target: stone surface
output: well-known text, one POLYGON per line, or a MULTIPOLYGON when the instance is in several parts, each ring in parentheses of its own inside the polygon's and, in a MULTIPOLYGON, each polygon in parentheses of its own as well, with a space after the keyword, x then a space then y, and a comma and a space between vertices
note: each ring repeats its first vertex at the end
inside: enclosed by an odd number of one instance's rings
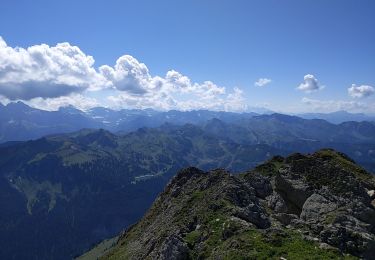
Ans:
POLYGON ((174 236, 169 236, 164 242, 161 246, 160 251, 156 255, 151 253, 151 257, 156 259, 167 260, 179 260, 188 259, 189 253, 188 255, 189 249, 186 243, 185 244, 181 238, 182 237, 174 236))
POLYGON ((292 220, 297 220, 298 218, 298 216, 293 214, 281 213, 277 213, 273 215, 274 218, 282 224, 285 225, 285 226, 290 224, 292 220))
POLYGON ((243 208, 239 208, 235 210, 234 215, 239 218, 249 222, 262 229, 267 228, 270 226, 270 221, 263 208, 258 204, 253 203, 243 208))
POLYGON ((284 174, 275 176, 275 190, 283 197, 284 201, 288 201, 288 212, 291 213, 297 214, 299 215, 306 200, 312 193, 310 188, 303 180, 287 174, 284 174))
POLYGON ((324 215, 337 209, 337 205, 335 203, 331 202, 322 196, 316 193, 314 193, 306 200, 302 208, 302 211, 300 217, 304 220, 315 220, 317 221, 321 219, 324 215))
POLYGON ((287 205, 282 197, 276 192, 274 192, 274 193, 266 198, 268 207, 269 207, 277 213, 285 213, 289 210, 288 209, 287 205))

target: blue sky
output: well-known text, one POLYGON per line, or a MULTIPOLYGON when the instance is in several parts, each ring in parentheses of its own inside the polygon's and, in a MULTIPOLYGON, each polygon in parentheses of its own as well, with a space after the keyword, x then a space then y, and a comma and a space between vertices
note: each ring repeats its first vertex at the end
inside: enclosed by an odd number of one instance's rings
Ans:
MULTIPOLYGON (((256 106, 264 106, 270 109, 283 112, 327 112, 343 109, 355 112, 375 113, 375 15, 375 2, 370 0, 290 1, 265 0, 259 1, 226 0, 158 1, 32 1, 2 0, 0 11, 0 35, 6 44, 8 58, 0 57, 0 94, 4 103, 14 100, 25 100, 34 106, 51 109, 70 103, 85 108, 96 105, 123 107, 153 107, 157 109, 195 109, 202 108, 241 111, 256 106), (25 68, 24 60, 39 62, 46 58, 37 59, 33 53, 24 58, 15 47, 27 48, 45 43, 51 48, 62 42, 68 42, 70 46, 78 46, 83 55, 92 56, 96 63, 83 66, 85 78, 76 75, 71 69, 65 67, 37 78, 32 76, 47 70, 44 64, 30 65, 27 70, 15 73, 14 68, 25 68), (254 85, 260 78, 272 80, 263 86, 254 85), (124 55, 130 55, 135 61, 126 56, 115 69, 115 62, 124 55), (137 75, 130 75, 125 69, 135 69, 137 75), (169 70, 179 73, 174 75, 165 76, 169 70), (108 65, 106 69, 99 73, 99 67, 108 65), (142 62, 148 68, 146 73, 142 68, 142 62), (208 81, 215 85, 203 84, 208 81)), ((56 64, 60 66, 66 55, 72 59, 69 47, 65 48, 56 64)), ((56 57, 52 49, 48 57, 56 57)), ((73 62, 83 62, 79 59, 73 62)))

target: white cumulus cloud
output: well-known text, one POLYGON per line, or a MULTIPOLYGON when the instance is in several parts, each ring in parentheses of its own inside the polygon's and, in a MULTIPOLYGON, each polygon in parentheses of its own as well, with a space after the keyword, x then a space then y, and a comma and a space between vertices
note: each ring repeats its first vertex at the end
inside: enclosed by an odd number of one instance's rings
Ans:
POLYGON ((256 86, 261 87, 265 86, 270 83, 272 82, 272 80, 267 78, 260 78, 253 84, 256 86))
POLYGON ((297 88, 299 90, 306 92, 306 93, 310 93, 324 88, 324 86, 321 86, 318 81, 314 76, 315 75, 308 74, 304 76, 304 82, 300 84, 297 88))
POLYGON ((111 67, 107 65, 104 65, 99 68, 100 74, 104 76, 111 84, 112 86, 118 90, 128 92, 133 94, 140 95, 145 93, 154 88, 158 84, 154 84, 153 79, 149 73, 147 66, 139 61, 133 57, 129 55, 124 55, 119 58, 116 62, 115 66, 111 67))
POLYGON ((73 93, 78 93, 90 88, 94 89, 106 85, 106 81, 93 67, 94 61, 93 57, 86 55, 77 46, 72 46, 68 43, 60 43, 55 46, 51 47, 45 44, 36 45, 26 48, 13 48, 8 46, 4 40, 0 36, 0 94, 12 100, 20 99, 25 100, 29 100, 36 97, 49 98, 64 96, 73 93))
POLYGON ((367 85, 356 86, 355 84, 352 84, 352 86, 348 88, 348 93, 351 97, 356 98, 360 98, 367 97, 373 94, 374 94, 375 90, 374 87, 367 85))

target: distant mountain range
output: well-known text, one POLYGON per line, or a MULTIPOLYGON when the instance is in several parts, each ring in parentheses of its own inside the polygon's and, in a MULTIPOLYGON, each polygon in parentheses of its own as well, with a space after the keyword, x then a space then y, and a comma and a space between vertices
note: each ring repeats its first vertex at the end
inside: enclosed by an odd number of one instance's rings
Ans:
POLYGON ((191 111, 183 112, 174 110, 166 112, 161 112, 150 109, 140 110, 121 110, 117 111, 101 107, 94 108, 88 111, 84 112, 73 107, 65 107, 61 108, 57 111, 48 111, 32 108, 21 102, 10 103, 6 106, 0 106, 0 142, 13 141, 21 141, 39 138, 48 134, 67 133, 85 128, 104 129, 114 132, 130 132, 142 127, 158 127, 164 123, 168 122, 178 125, 189 123, 202 123, 213 118, 217 118, 229 122, 244 118, 249 118, 257 114, 254 113, 241 113, 219 112, 203 110, 191 111))
MULTIPOLYGON (((70 106, 61 108, 57 111, 48 111, 32 108, 21 102, 16 102, 4 106, 0 104, 0 142, 15 141, 21 141, 39 138, 46 135, 60 133, 67 133, 85 128, 104 129, 114 132, 130 132, 142 127, 158 127, 165 123, 171 123, 177 125, 182 125, 187 123, 198 124, 202 124, 208 120, 215 118, 219 119, 227 123, 237 122, 251 118, 261 114, 252 112, 248 113, 242 113, 220 112, 203 110, 189 111, 178 111, 174 110, 166 112, 155 111, 151 109, 139 110, 134 109, 130 110, 125 109, 117 111, 101 107, 94 108, 85 112, 70 106)), ((301 114, 300 117, 307 119, 323 119, 329 122, 337 124, 347 121, 375 121, 375 117, 368 116, 363 114, 352 114, 342 111, 328 114, 301 114)), ((267 115, 271 115, 273 111, 265 110, 258 110, 262 114, 267 115)))
POLYGON ((349 121, 359 121, 357 122, 364 121, 375 121, 375 115, 368 115, 361 113, 350 113, 346 111, 335 111, 337 112, 327 113, 309 113, 301 114, 297 115, 299 116, 306 119, 323 119, 329 122, 333 123, 338 124, 349 121))

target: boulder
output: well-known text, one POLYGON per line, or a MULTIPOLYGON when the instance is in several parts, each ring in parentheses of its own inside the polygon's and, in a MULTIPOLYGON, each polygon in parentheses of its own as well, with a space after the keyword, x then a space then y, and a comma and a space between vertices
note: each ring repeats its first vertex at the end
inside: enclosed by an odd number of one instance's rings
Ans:
POLYGON ((307 199, 303 205, 300 217, 304 220, 319 220, 323 215, 333 211, 337 209, 337 205, 335 203, 331 202, 319 194, 315 193, 308 198, 307 199))

